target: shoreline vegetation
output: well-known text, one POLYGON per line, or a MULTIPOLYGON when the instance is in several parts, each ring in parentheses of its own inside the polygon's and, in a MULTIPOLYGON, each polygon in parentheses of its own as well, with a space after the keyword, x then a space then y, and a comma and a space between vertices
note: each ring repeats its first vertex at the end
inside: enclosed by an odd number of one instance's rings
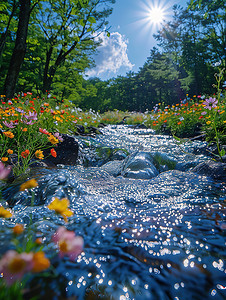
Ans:
POLYGON ((30 92, 22 93, 11 99, 6 99, 4 95, 1 95, 0 106, 0 141, 1 147, 0 154, 0 158, 3 164, 12 165, 14 174, 18 175, 25 172, 29 165, 32 159, 40 161, 44 159, 43 150, 49 149, 49 156, 57 157, 56 144, 63 142, 62 134, 79 135, 82 131, 84 135, 94 131, 98 132, 98 128, 110 124, 122 124, 142 126, 153 129, 158 134, 166 134, 173 135, 177 140, 182 141, 185 137, 187 139, 196 137, 204 139, 210 144, 216 144, 217 150, 214 154, 216 159, 221 160, 225 156, 226 134, 226 91, 224 85, 221 89, 221 83, 223 76, 223 70, 216 76, 217 82, 217 90, 216 94, 210 96, 202 95, 195 95, 191 96, 187 94, 185 99, 172 105, 166 105, 162 102, 154 106, 152 111, 138 112, 133 112, 116 110, 103 113, 96 112, 92 110, 86 111, 74 106, 72 102, 65 100, 60 101, 47 92, 42 98, 36 97, 30 92))

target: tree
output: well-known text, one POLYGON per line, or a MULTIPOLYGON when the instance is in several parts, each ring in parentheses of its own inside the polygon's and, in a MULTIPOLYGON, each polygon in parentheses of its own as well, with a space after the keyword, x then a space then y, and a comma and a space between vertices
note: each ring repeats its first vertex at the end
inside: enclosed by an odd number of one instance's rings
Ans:
POLYGON ((77 49, 83 52, 90 51, 94 51, 95 47, 97 47, 99 42, 96 38, 107 24, 106 18, 111 14, 112 10, 109 4, 113 4, 116 0, 64 0, 63 3, 59 0, 50 0, 42 6, 40 12, 37 16, 37 20, 45 38, 45 43, 44 50, 46 55, 44 69, 42 91, 50 90, 54 77, 59 67, 63 65, 67 59, 71 60, 71 56, 77 49))
POLYGON ((19 4, 20 10, 19 15, 19 19, 17 31, 15 44, 13 52, 11 58, 6 79, 5 81, 4 90, 4 94, 9 98, 13 97, 16 85, 17 80, 20 70, 22 63, 23 63, 26 51, 26 42, 30 15, 33 9, 38 2, 34 2, 33 6, 31 3, 31 0, 19 0, 19 4))

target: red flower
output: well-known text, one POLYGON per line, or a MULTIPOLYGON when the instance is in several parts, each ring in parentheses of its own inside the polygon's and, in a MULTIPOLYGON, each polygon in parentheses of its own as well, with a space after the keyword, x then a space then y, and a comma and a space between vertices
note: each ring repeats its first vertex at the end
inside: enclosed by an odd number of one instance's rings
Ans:
POLYGON ((54 158, 55 156, 56 158, 57 154, 55 150, 55 149, 52 148, 51 150, 51 154, 54 158))
POLYGON ((30 153, 31 152, 27 149, 21 153, 21 155, 23 158, 27 158, 30 153))

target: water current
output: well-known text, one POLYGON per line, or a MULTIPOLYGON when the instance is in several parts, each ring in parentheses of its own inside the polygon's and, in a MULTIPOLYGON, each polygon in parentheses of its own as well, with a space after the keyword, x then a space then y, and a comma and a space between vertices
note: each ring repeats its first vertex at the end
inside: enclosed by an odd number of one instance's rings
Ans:
MULTIPOLYGON (((152 130, 121 126, 108 126, 102 129, 102 134, 92 137, 79 137, 80 151, 78 164, 74 166, 59 165, 58 168, 34 169, 29 176, 37 178, 39 185, 35 190, 35 205, 30 207, 31 191, 18 192, 19 181, 4 190, 3 195, 13 208, 14 216, 11 220, 1 220, 0 239, 1 252, 10 247, 10 230, 15 223, 32 224, 31 228, 42 235, 46 243, 44 249, 47 254, 50 249, 52 235, 60 225, 64 225, 64 221, 46 208, 53 196, 66 197, 70 200, 70 207, 74 212, 74 216, 69 218, 67 228, 84 238, 84 250, 74 263, 66 258, 55 262, 55 276, 51 276, 47 279, 36 279, 35 286, 39 284, 43 287, 38 292, 42 300, 48 293, 48 299, 104 299, 166 300, 171 299, 226 299, 226 275, 225 258, 226 250, 225 227, 226 187, 224 182, 217 182, 207 177, 192 172, 193 167, 209 159, 206 149, 206 143, 199 141, 181 143, 168 136, 155 135, 152 130), (136 168, 125 170, 125 157, 135 153, 139 160, 134 159, 136 168), (155 167, 151 169, 151 161, 155 167)), ((34 286, 32 280, 29 285, 34 286)))

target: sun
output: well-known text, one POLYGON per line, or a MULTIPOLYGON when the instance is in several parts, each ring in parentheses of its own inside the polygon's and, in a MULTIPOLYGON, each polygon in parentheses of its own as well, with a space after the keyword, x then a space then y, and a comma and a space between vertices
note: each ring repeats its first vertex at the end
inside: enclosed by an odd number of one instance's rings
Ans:
POLYGON ((142 0, 139 5, 140 9, 137 13, 137 18, 136 25, 140 27, 141 29, 141 34, 152 34, 157 32, 163 25, 166 20, 166 22, 171 18, 172 12, 172 1, 174 0, 142 0))
POLYGON ((152 23, 157 25, 162 23, 164 19, 165 14, 164 13, 164 9, 160 7, 151 7, 148 13, 151 24, 152 23))

